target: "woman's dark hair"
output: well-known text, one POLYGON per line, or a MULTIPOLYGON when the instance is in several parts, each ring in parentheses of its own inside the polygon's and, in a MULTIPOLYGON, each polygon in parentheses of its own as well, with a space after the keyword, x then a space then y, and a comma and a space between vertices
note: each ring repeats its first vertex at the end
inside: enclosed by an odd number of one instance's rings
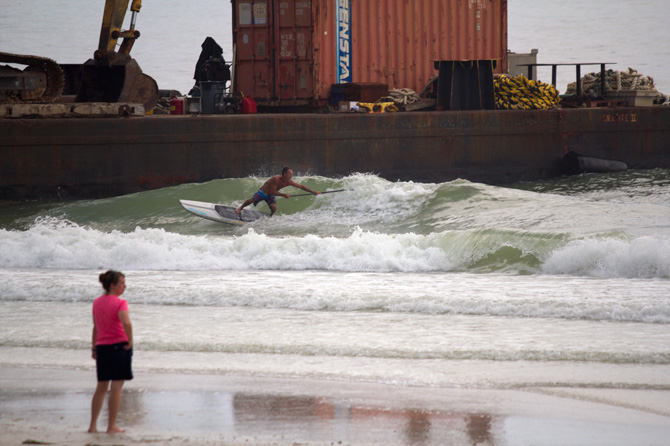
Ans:
POLYGON ((126 277, 123 273, 117 271, 111 270, 105 271, 107 272, 99 274, 99 280, 105 290, 108 292, 110 291, 111 285, 116 285, 121 277, 126 277))

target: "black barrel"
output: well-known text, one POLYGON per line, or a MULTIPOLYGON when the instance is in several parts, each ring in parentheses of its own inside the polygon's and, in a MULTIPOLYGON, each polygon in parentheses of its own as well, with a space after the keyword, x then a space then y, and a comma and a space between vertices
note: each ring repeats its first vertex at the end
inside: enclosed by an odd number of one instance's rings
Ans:
POLYGON ((575 175, 583 173, 605 173, 627 171, 627 164, 621 161, 603 159, 585 156, 579 154, 573 151, 569 151, 563 158, 562 163, 562 172, 566 175, 575 175))

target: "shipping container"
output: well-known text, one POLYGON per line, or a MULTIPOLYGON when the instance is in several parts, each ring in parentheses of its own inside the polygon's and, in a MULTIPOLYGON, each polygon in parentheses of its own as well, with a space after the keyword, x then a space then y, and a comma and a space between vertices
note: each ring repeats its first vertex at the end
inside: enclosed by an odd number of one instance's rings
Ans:
POLYGON ((387 84, 389 88, 409 88, 419 93, 436 73, 434 61, 443 60, 496 60, 496 72, 505 72, 507 65, 507 0, 233 0, 234 76, 232 89, 253 97, 258 104, 267 106, 324 105, 328 103, 332 84, 355 82, 387 84))

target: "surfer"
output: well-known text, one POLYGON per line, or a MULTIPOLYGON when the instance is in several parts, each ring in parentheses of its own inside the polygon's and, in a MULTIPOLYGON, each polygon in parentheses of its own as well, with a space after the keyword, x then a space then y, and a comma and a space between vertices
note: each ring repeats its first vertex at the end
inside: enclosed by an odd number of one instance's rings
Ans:
POLYGON ((292 181, 293 172, 289 167, 284 167, 281 175, 276 175, 267 180, 259 190, 251 198, 247 200, 239 207, 235 211, 239 216, 243 208, 253 203, 255 207, 260 201, 265 201, 271 209, 271 217, 276 211, 276 196, 281 196, 285 198, 290 198, 290 194, 285 194, 278 191, 286 186, 292 186, 313 194, 319 195, 322 192, 314 191, 301 184, 292 181))

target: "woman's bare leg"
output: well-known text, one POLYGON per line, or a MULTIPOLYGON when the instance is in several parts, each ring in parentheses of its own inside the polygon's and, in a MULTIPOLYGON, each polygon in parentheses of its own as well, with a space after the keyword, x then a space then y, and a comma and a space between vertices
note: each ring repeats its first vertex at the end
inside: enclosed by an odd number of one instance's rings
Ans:
POLYGON ((113 380, 111 384, 111 388, 109 396, 108 406, 109 412, 109 416, 107 433, 116 433, 125 432, 123 429, 119 428, 116 424, 117 417, 120 409, 122 388, 124 384, 125 380, 113 380))
POLYGON ((101 411, 104 401, 106 395, 109 387, 109 381, 99 381, 92 399, 91 408, 91 418, 89 427, 88 432, 93 433, 97 432, 97 420, 101 411))

